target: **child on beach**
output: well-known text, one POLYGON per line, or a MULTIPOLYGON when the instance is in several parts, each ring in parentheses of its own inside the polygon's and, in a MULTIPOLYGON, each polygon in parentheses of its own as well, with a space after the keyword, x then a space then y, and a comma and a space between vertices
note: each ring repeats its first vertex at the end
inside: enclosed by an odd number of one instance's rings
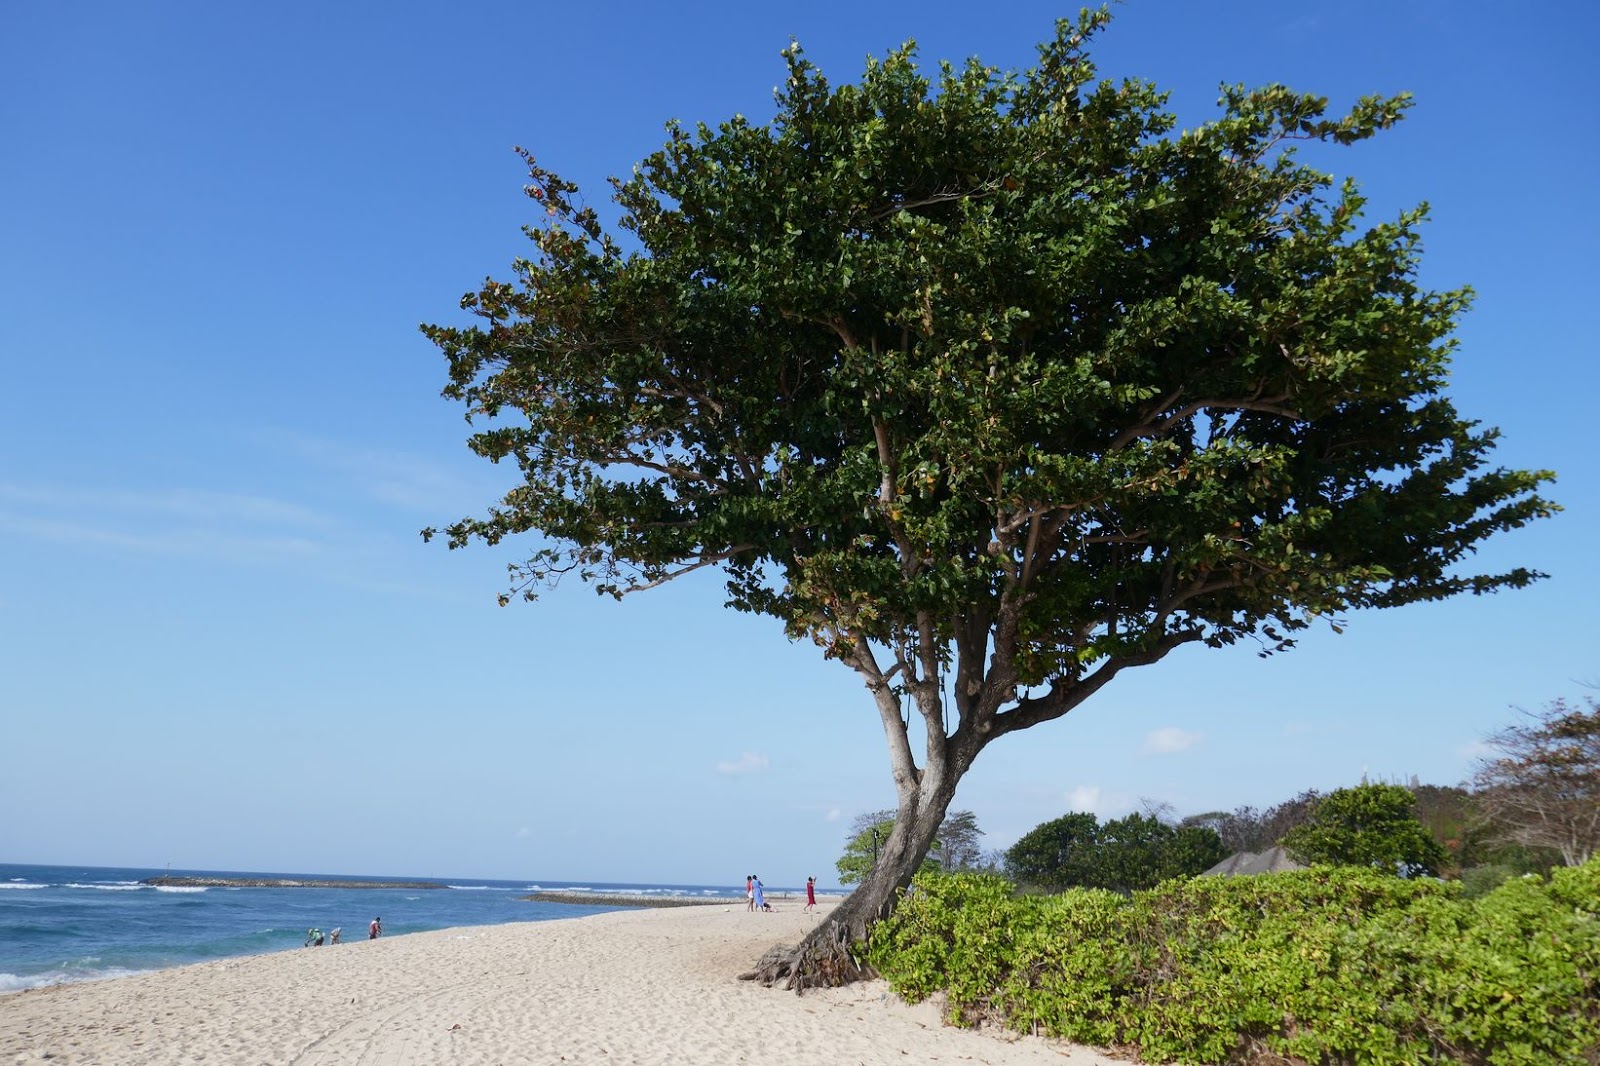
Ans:
POLYGON ((747 875, 746 887, 747 911, 752 911, 755 909, 754 898, 754 891, 755 875, 747 875))

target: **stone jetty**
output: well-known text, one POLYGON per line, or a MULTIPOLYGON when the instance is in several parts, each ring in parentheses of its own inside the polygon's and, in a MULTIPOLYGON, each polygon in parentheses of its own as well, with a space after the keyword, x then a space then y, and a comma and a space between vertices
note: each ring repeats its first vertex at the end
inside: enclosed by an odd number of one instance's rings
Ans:
POLYGON ((736 900, 730 897, 672 896, 643 894, 635 895, 607 892, 585 891, 540 891, 519 898, 527 901, 581 905, 647 908, 662 908, 722 904, 726 905, 743 904, 743 899, 736 900))
POLYGON ((206 877, 164 875, 145 879, 143 884, 159 887, 281 888, 366 889, 446 889, 448 885, 437 882, 413 881, 366 881, 358 880, 206 877))

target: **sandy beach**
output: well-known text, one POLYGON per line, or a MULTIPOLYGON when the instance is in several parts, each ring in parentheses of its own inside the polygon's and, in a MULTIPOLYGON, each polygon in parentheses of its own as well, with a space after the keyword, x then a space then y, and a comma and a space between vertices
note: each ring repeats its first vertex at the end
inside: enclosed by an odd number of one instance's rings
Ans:
POLYGON ((767 947, 796 941, 818 921, 794 903, 772 914, 748 913, 739 905, 624 911, 567 920, 455 929, 225 960, 111 980, 62 985, 0 995, 0 1063, 206 1066, 498 1066, 521 1063, 817 1066, 834 1063, 1101 1066, 1120 1061, 1093 1050, 990 1030, 968 1031, 942 1026, 936 1005, 905 1006, 877 982, 798 995, 736 979, 767 947))

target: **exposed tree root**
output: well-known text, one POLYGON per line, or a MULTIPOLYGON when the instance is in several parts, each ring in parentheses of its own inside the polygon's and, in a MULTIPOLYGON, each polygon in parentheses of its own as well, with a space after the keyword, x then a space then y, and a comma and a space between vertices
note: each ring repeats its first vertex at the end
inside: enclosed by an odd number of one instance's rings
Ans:
POLYGON ((806 988, 837 987, 878 976, 857 952, 857 946, 846 923, 829 923, 814 932, 799 945, 774 947, 759 959, 754 970, 741 974, 739 979, 757 981, 769 987, 781 982, 785 989, 802 993, 806 988))

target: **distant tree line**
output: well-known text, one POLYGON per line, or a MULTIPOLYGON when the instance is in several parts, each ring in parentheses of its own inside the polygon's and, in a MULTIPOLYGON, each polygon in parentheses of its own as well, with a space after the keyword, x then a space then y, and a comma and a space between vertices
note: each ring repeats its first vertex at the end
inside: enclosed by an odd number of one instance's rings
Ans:
MULTIPOLYGON (((1194 876, 1239 852, 1259 853, 1280 845, 1300 862, 1367 867, 1403 876, 1461 877, 1473 892, 1485 891, 1511 875, 1584 864, 1600 846, 1600 706, 1592 697, 1580 706, 1560 699, 1489 738, 1490 754, 1479 762, 1470 787, 1372 782, 1324 793, 1309 789, 1275 806, 1207 812, 1172 821, 1169 807, 1147 804, 1145 811, 1103 823, 1092 813, 1070 812, 1033 828, 1008 849, 985 853, 974 813, 954 811, 943 823, 924 868, 951 871, 1000 871, 1019 884, 1052 892, 1076 886, 1126 891, 1148 888, 1170 878, 1194 876)), ((886 840, 895 820, 893 811, 877 811, 857 818, 839 867, 841 885, 855 883, 873 868, 875 841, 886 840)))

